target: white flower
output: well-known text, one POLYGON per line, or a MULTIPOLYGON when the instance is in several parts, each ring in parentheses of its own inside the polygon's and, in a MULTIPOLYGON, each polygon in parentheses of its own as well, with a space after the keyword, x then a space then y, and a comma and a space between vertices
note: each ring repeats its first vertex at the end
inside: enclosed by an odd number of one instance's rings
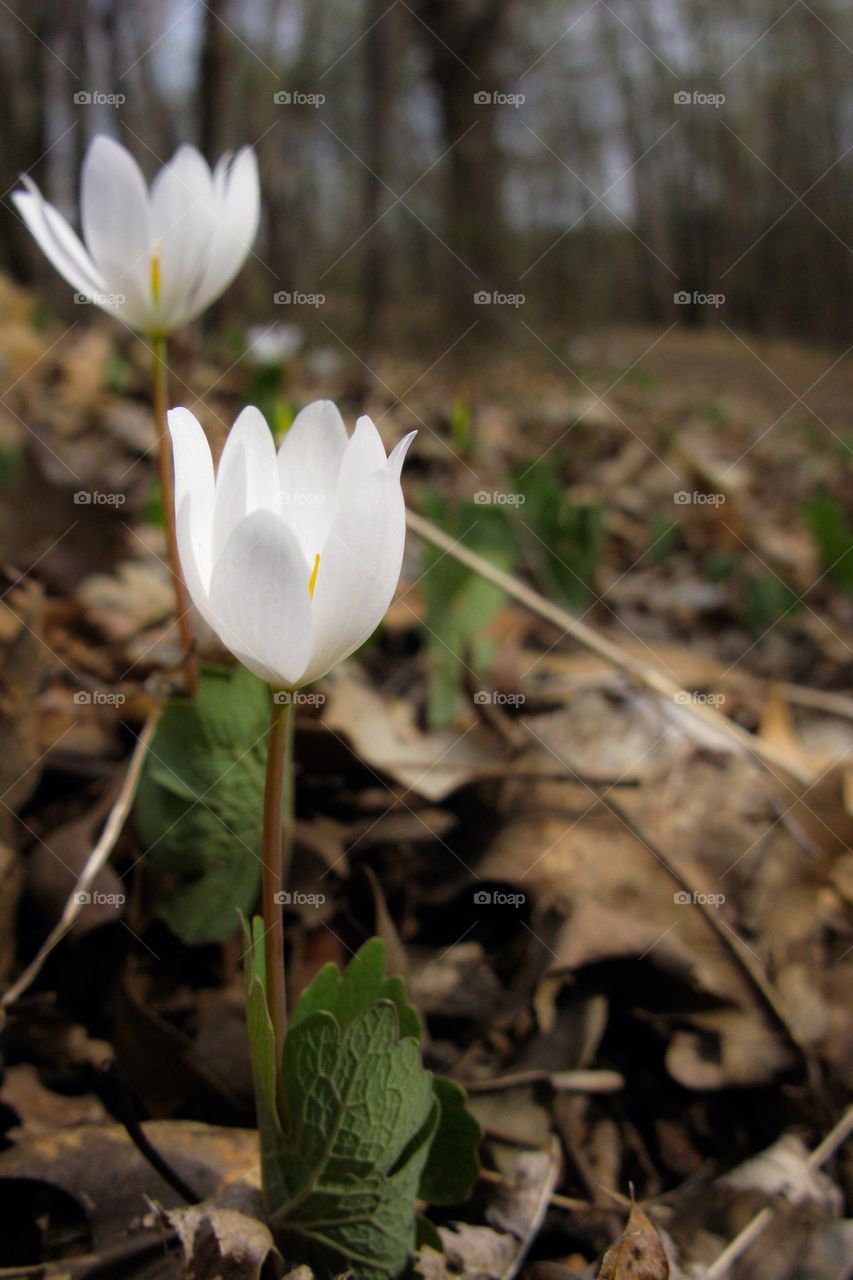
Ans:
POLYGON ((179 552, 187 587, 198 610, 225 645, 247 668, 277 688, 296 688, 317 679, 359 647, 375 629, 388 608, 399 579, 405 538, 405 509, 400 483, 401 466, 415 432, 408 434, 387 457, 376 427, 367 416, 359 418, 351 438, 335 405, 319 400, 300 411, 276 454, 273 438, 262 414, 254 407, 245 408, 231 429, 215 476, 209 444, 195 416, 184 407, 170 410, 169 421, 175 464, 175 495, 179 552))
POLYGON ((247 359, 254 365, 278 364, 287 362, 297 354, 303 344, 304 336, 299 326, 291 324, 274 324, 269 326, 257 325, 249 327, 247 334, 247 359))
POLYGON ((84 160, 81 183, 81 217, 84 245, 59 212, 44 200, 35 184, 24 175, 25 190, 13 194, 18 211, 49 260, 83 298, 119 315, 130 327, 150 335, 163 335, 191 320, 225 290, 246 258, 257 231, 260 202, 256 157, 249 147, 221 158, 213 172, 196 148, 183 145, 155 177, 149 192, 138 164, 123 146, 101 134, 92 141, 84 160))

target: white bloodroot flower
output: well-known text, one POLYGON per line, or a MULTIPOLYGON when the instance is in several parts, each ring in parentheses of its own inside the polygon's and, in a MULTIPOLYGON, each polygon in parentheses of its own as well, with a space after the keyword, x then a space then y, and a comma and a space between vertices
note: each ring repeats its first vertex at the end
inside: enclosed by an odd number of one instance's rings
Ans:
POLYGON ((82 241, 26 175, 22 178, 25 188, 12 194, 18 211, 46 256, 77 292, 77 300, 91 302, 119 316, 132 328, 151 337, 162 337, 196 317, 223 292, 242 266, 257 233, 260 196, 256 157, 250 147, 222 157, 212 172, 197 148, 184 144, 156 175, 149 192, 139 166, 126 148, 103 134, 93 139, 83 163, 81 185, 82 241))
POLYGON ((377 429, 367 416, 360 417, 350 437, 333 402, 317 400, 300 411, 277 452, 270 429, 258 408, 244 408, 227 437, 216 476, 207 439, 196 417, 186 408, 174 408, 168 414, 175 464, 175 495, 178 543, 185 581, 195 606, 226 647, 252 672, 279 690, 293 690, 317 679, 358 648, 373 632, 389 606, 400 576, 405 536, 405 511, 399 473, 415 431, 402 438, 387 458, 377 429))

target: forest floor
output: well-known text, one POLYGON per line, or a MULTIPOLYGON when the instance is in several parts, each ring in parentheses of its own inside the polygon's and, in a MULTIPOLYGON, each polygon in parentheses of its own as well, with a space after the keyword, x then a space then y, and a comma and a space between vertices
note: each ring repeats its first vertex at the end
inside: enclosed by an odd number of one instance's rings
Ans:
MULTIPOLYGON (((386 358, 366 369, 330 331, 280 364, 215 361, 199 345, 176 348, 172 400, 193 406, 216 444, 246 401, 258 402, 279 427, 315 397, 336 398, 348 422, 367 411, 388 444, 418 426, 404 482, 410 507, 610 640, 627 659, 617 665, 410 534, 399 593, 379 634, 301 706, 297 723, 298 841, 287 920, 292 990, 378 932, 428 1026, 427 1063, 466 1084, 485 1135, 483 1180, 472 1203, 439 1213, 447 1257, 420 1260, 423 1275, 510 1276, 522 1263, 531 1280, 589 1277, 622 1230, 633 1195, 666 1245, 670 1276, 701 1277, 759 1209, 772 1209, 769 1227, 717 1280, 840 1280, 853 1258, 853 1153, 840 1134, 811 1162, 808 1155, 837 1125, 853 1086, 853 701, 850 697, 853 549, 850 473, 853 358, 715 327, 705 331, 609 329, 568 340, 527 332, 487 361, 455 351, 424 372, 422 359, 386 358)), ((150 1208, 182 1203, 120 1127, 141 1116, 150 1140, 201 1196, 245 1177, 254 1160, 253 1109, 238 940, 204 935, 237 879, 251 899, 257 871, 242 841, 213 866, 166 843, 148 858, 139 832, 152 820, 119 794, 131 755, 179 661, 157 494, 144 348, 93 314, 71 328, 40 321, 29 295, 0 282, 0 450, 2 589, 0 600, 0 974, 8 988, 0 1097, 0 1275, 174 1275, 172 1224, 150 1208), (128 818, 71 927, 58 927, 109 815, 128 818), (25 990, 16 980, 52 929, 63 935, 25 990)), ((601 1275, 659 1277, 624 1254, 601 1275)), ((199 643, 210 662, 225 661, 209 633, 199 643)), ((254 1257, 235 1276, 262 1274, 254 1257)))

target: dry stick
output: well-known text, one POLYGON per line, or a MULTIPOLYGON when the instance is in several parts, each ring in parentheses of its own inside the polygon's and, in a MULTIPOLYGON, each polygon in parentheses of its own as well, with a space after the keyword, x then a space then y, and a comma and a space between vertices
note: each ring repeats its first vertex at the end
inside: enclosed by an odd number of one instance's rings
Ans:
POLYGON ((189 695, 194 698, 197 688, 197 662, 195 657, 189 598, 181 569, 177 541, 172 450, 167 418, 168 404, 168 371, 166 338, 152 337, 153 367, 152 365, 154 411, 157 436, 160 485, 166 525, 169 564, 175 596, 175 608, 183 655, 182 659, 189 695))
POLYGON ((3 995, 0 1004, 6 1008, 18 999, 38 975, 48 957, 60 940, 72 927, 81 913, 84 904, 80 897, 88 888, 107 861, 120 834, 134 799, 143 763, 156 728, 161 709, 157 707, 149 716, 138 738, 120 789, 100 836, 83 869, 59 919, 37 954, 12 986, 3 995))
MULTIPOLYGON (((454 558, 539 616, 545 619, 652 691, 671 699, 683 691, 657 668, 641 661, 595 629, 468 548, 416 513, 406 510, 407 527, 417 536, 454 558)), ((733 739, 768 766, 781 769, 805 786, 811 781, 808 773, 771 744, 741 728, 710 706, 690 701, 680 705, 683 710, 733 739)))
MULTIPOLYGON (((591 1202, 572 1197, 568 1197, 557 1193, 551 1193, 549 1201, 552 1206, 574 1212, 601 1213, 613 1213, 613 1206, 596 1205, 591 1202)), ((481 1167, 478 1177, 482 1180, 494 1185, 505 1186, 509 1181, 502 1173, 481 1167)))
MULTIPOLYGON (((766 1207, 761 1209, 727 1246, 705 1273, 705 1280, 723 1280, 733 1265, 772 1222, 777 1212, 776 1208, 766 1207)), ((807 1158, 806 1165, 811 1170, 817 1170, 834 1154, 853 1133, 853 1105, 841 1117, 829 1133, 807 1158)))
POLYGON ((511 1089, 530 1084, 547 1083, 558 1093, 611 1093, 621 1091, 625 1086, 625 1079, 619 1072, 608 1070, 576 1070, 554 1071, 531 1069, 489 1079, 463 1082, 467 1093, 488 1093, 511 1089))

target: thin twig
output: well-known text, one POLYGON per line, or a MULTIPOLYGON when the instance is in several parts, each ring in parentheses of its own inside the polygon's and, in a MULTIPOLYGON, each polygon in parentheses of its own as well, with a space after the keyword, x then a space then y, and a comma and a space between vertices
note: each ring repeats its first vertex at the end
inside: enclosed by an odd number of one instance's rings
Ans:
POLYGON ((123 781, 99 839, 92 851, 66 903, 61 916, 34 958, 12 986, 3 995, 0 1003, 5 1008, 16 1002, 38 975, 51 952, 76 922, 82 911, 84 903, 81 896, 88 888, 107 861, 120 834, 133 802, 147 751, 154 734, 161 710, 159 705, 148 717, 131 756, 123 781))
MULTIPOLYGON (((734 1264, 770 1225, 777 1213, 777 1208, 767 1206, 762 1208, 726 1247, 706 1272, 704 1280, 723 1280, 734 1264)), ((806 1160, 807 1168, 814 1170, 820 1168, 843 1144, 853 1133, 853 1105, 840 1118, 832 1129, 806 1160)))
MULTIPOLYGON (((502 570, 477 553, 462 545, 417 513, 406 510, 407 527, 420 538, 438 548, 505 592, 509 596, 552 624, 650 690, 671 700, 683 691, 658 668, 640 660, 615 642, 534 590, 516 577, 502 570)), ((779 769, 806 786, 811 779, 800 764, 765 740, 750 733, 707 704, 679 700, 679 709, 732 738, 767 766, 779 769)))
POLYGON ((621 1073, 610 1070, 577 1070, 555 1071, 533 1069, 488 1079, 464 1082, 464 1087, 469 1094, 489 1093, 537 1083, 547 1083, 558 1093, 611 1093, 621 1091, 625 1086, 625 1080, 621 1073))

